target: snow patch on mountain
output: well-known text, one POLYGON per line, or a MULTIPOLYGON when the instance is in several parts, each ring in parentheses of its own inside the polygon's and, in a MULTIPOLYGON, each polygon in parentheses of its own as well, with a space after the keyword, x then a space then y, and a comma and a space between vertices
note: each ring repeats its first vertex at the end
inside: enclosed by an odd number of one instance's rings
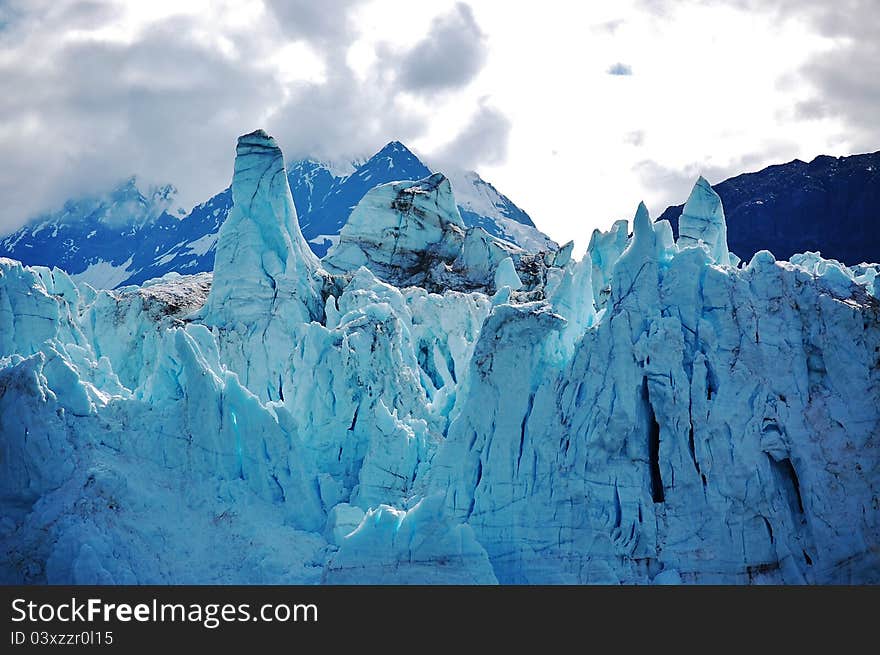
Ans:
POLYGON ((463 171, 453 168, 446 173, 455 192, 456 198, 463 215, 469 218, 468 225, 481 226, 492 234, 533 252, 558 248, 558 244, 537 229, 529 216, 506 197, 498 192, 494 186, 483 180, 475 171, 463 171))
POLYGON ((197 256, 203 256, 208 252, 215 249, 220 234, 208 234, 185 245, 188 251, 193 253, 197 256))
POLYGON ((71 275, 73 281, 86 283, 98 289, 111 289, 116 287, 129 278, 131 274, 130 268, 134 258, 130 258, 117 266, 102 260, 91 264, 83 272, 71 275))

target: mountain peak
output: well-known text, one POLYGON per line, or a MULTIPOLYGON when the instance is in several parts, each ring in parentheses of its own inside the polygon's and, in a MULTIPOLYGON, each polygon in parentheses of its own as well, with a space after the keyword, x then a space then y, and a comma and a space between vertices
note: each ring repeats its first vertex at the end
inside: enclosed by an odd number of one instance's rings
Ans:
POLYGON ((389 152, 406 152, 412 154, 412 152, 401 142, 397 140, 392 140, 385 145, 377 154, 389 152))
MULTIPOLYGON (((384 146, 364 163, 359 168, 359 170, 373 166, 380 162, 387 161, 391 168, 404 165, 421 167, 421 169, 428 170, 424 163, 409 149, 399 141, 393 140, 384 146)), ((427 173, 418 177, 426 177, 427 173)))
MULTIPOLYGON (((133 202, 139 203, 152 209, 148 217, 153 219, 164 211, 169 210, 177 193, 177 188, 172 184, 146 184, 138 175, 131 175, 119 184, 104 198, 99 199, 105 204, 133 202)), ((138 222, 138 218, 142 219, 145 217, 134 215, 131 222, 138 222)))

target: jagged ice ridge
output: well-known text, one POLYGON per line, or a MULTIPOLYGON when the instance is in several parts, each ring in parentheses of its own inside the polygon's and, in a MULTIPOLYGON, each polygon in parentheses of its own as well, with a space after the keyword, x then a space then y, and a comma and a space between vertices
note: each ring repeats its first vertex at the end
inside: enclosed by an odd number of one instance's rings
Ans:
POLYGON ((809 252, 780 263, 764 250, 743 265, 727 248, 723 208, 710 186, 700 179, 686 206, 676 243, 668 221, 653 223, 641 204, 629 235, 625 221, 593 236, 586 256, 574 261, 570 246, 534 253, 463 222, 449 181, 442 175, 379 186, 364 196, 323 261, 313 256, 300 230, 281 151, 270 137, 259 130, 238 140, 230 215, 219 232, 214 274, 169 275, 141 286, 98 291, 60 271, 0 259, 0 536, 3 582, 96 583, 791 583, 880 582, 878 440, 880 429, 880 283, 876 264, 852 269, 809 252))

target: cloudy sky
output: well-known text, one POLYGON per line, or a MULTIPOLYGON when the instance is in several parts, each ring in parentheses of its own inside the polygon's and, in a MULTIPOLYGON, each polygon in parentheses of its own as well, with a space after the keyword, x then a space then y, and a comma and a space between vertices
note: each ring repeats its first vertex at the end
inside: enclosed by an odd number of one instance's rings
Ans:
POLYGON ((391 139, 401 140, 435 166, 475 168, 533 216, 538 226, 560 241, 574 238, 583 249, 592 229, 631 216, 640 198, 655 212, 683 199, 700 172, 713 182, 775 162, 880 150, 880 4, 875 0, 639 0, 588 3, 557 0, 535 2, 371 0, 168 0, 134 1, 0 0, 0 231, 9 231, 34 213, 56 207, 66 198, 98 191, 131 174, 177 185, 184 206, 204 200, 229 184, 236 136, 262 126, 277 137, 288 159, 309 155, 337 162, 369 155, 391 139))

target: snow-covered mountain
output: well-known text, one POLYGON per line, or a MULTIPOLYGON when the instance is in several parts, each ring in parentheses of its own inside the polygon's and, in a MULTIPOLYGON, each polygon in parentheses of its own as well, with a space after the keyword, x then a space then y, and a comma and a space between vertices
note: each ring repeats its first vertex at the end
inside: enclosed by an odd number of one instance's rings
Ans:
POLYGON ((132 177, 109 193, 69 201, 58 211, 36 219, 0 241, 0 256, 12 257, 27 263, 57 266, 101 288, 112 288, 130 278, 131 271, 143 269, 155 261, 156 255, 173 247, 179 238, 183 210, 174 206, 176 189, 170 185, 140 189, 136 178, 132 177))
POLYGON ((572 260, 570 248, 531 253, 466 222, 449 180, 442 175, 380 185, 365 194, 322 261, 309 249, 275 141, 260 131, 239 138, 228 216, 218 230, 214 274, 170 275, 145 285, 98 291, 60 271, 0 258, 0 582, 103 583, 880 583, 880 300, 880 266, 847 267, 808 252, 780 262, 761 250, 745 265, 729 253, 722 200, 701 179, 684 208, 677 241, 667 220, 653 223, 641 204, 632 223, 595 236, 583 260, 572 260))
MULTIPOLYGON (((429 176, 434 172, 400 142, 392 141, 348 175, 335 175, 329 165, 308 161, 295 162, 289 169, 289 178, 303 233, 315 253, 322 257, 334 242, 351 212, 365 194, 376 186, 390 182, 418 180, 429 176)), ((537 229, 528 214, 522 210, 473 171, 444 170, 454 189, 461 214, 466 226, 479 225, 491 234, 533 251, 557 247, 555 243, 537 229)))
MULTIPOLYGON (((191 274, 213 270, 218 232, 232 205, 232 195, 229 188, 193 208, 189 214, 172 208, 176 190, 171 186, 141 191, 133 177, 108 194, 69 202, 60 211, 37 218, 0 241, 0 256, 12 257, 28 264, 60 267, 75 279, 103 289, 138 283, 173 272, 191 274)), ((392 181, 422 179, 433 172, 402 144, 394 140, 364 162, 342 174, 334 166, 309 160, 292 162, 287 168, 288 180, 305 238, 318 257, 325 254, 361 198, 373 187, 392 181)), ((529 216, 472 171, 451 173, 465 224, 479 225, 493 235, 534 251, 556 247, 555 243, 535 228, 529 216)))

